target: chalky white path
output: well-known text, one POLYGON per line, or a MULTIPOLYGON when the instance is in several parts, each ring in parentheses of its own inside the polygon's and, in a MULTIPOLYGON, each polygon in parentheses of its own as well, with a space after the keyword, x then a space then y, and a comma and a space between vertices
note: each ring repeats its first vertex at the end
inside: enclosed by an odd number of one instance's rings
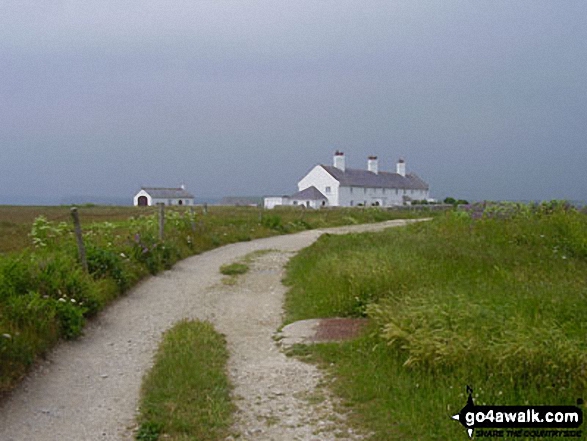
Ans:
MULTIPOLYGON (((148 370, 162 333, 182 318, 209 320, 230 336, 230 318, 240 313, 229 293, 216 290, 222 276, 218 270, 221 265, 232 262, 253 251, 264 249, 294 252, 309 245, 325 232, 338 234, 363 231, 374 231, 393 226, 405 225, 406 221, 390 221, 376 224, 310 231, 229 245, 180 262, 171 270, 144 281, 109 307, 87 325, 83 337, 75 341, 62 343, 33 371, 11 395, 0 404, 0 440, 6 441, 127 440, 132 439, 142 377, 148 370)), ((228 339, 232 367, 233 361, 248 355, 233 352, 239 348, 228 339)), ((268 317, 272 326, 279 323, 280 315, 268 317)), ((247 375, 242 375, 244 381, 256 381, 247 375)), ((230 372, 238 382, 239 372, 230 372)), ((258 433, 256 439, 269 439, 258 433)))

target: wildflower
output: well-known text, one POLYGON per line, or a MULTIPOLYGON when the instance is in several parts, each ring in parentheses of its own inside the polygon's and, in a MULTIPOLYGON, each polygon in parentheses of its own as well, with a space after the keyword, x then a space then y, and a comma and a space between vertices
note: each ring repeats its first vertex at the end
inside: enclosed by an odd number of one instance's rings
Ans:
POLYGON ((563 259, 567 259, 567 256, 563 255, 562 258, 563 259))
POLYGON ((124 253, 120 253, 120 255, 122 258, 126 258, 127 257, 124 253))
POLYGON ((70 299, 72 303, 76 303, 76 300, 72 298, 73 299, 70 299))
POLYGON ((11 339, 13 337, 10 334, 6 333, 1 335, 3 336, 2 337, 7 339, 11 339))
POLYGON ((59 298, 58 301, 64 303, 67 301, 62 297, 63 298, 59 298))

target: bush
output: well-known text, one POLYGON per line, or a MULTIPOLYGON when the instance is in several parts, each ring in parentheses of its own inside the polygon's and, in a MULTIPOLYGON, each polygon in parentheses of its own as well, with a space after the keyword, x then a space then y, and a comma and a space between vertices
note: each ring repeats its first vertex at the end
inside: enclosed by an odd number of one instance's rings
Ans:
POLYGON ((96 279, 110 277, 113 279, 121 292, 127 289, 129 285, 128 277, 126 276, 122 261, 122 256, 112 251, 102 249, 92 245, 91 245, 86 248, 86 253, 88 265, 88 269, 91 275, 96 279))
POLYGON ((81 335, 85 323, 84 316, 85 308, 79 305, 71 299, 67 300, 62 298, 55 302, 56 317, 59 319, 60 331, 61 336, 67 339, 71 339, 81 335))

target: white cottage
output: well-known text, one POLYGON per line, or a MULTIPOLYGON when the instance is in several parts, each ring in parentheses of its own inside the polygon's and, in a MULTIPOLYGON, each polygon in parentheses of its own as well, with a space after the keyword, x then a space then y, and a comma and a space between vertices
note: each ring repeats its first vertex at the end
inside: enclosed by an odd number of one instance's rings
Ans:
POLYGON ((392 206, 403 205, 415 200, 429 200, 429 185, 414 173, 406 173, 406 163, 402 158, 397 162, 395 173, 379 170, 378 158, 374 155, 368 158, 366 169, 354 169, 346 167, 344 152, 336 151, 334 155, 334 161, 332 166, 324 165, 317 165, 305 176, 298 183, 298 193, 289 197, 274 198, 265 198, 265 208, 272 208, 276 205, 302 205, 314 208, 326 206, 343 206, 347 207, 356 206, 392 206))
POLYGON ((396 173, 379 170, 378 158, 374 155, 368 158, 366 169, 354 169, 345 167, 345 157, 343 152, 335 151, 333 166, 323 165, 317 165, 303 178, 297 183, 300 192, 313 186, 327 198, 327 205, 334 206, 390 206, 403 205, 411 201, 429 199, 429 185, 414 173, 406 173, 406 164, 402 158, 396 163, 396 173))
POLYGON ((187 205, 185 206, 194 205, 194 197, 191 193, 187 192, 184 185, 182 185, 178 188, 141 187, 141 190, 134 196, 133 203, 136 206, 153 206, 158 204, 171 205, 187 205))

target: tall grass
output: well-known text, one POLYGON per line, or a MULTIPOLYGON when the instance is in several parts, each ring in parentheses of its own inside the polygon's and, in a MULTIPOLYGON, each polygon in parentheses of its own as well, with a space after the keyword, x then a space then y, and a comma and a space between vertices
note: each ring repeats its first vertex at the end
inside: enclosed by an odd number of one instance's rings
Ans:
MULTIPOLYGON (((293 285, 286 299, 287 321, 322 316, 369 316, 377 332, 360 343, 351 343, 332 349, 316 348, 328 362, 340 364, 344 385, 342 393, 361 395, 364 372, 374 369, 394 376, 387 381, 380 373, 377 380, 382 394, 393 393, 395 399, 378 396, 389 415, 389 427, 378 421, 379 439, 387 439, 382 427, 409 435, 420 433, 419 439, 451 439, 458 428, 452 426, 449 415, 465 403, 459 396, 468 383, 480 394, 479 401, 495 404, 571 404, 585 393, 587 382, 587 309, 582 307, 587 295, 587 215, 560 204, 538 206, 520 206, 487 213, 476 218, 469 213, 452 212, 430 223, 421 223, 381 233, 323 238, 291 261, 287 281, 293 285), (365 352, 361 358, 352 353, 359 347, 365 352), (410 415, 411 407, 427 409, 410 415), (424 437, 416 426, 429 433, 424 437)), ((371 407, 370 412, 381 413, 371 407)))

